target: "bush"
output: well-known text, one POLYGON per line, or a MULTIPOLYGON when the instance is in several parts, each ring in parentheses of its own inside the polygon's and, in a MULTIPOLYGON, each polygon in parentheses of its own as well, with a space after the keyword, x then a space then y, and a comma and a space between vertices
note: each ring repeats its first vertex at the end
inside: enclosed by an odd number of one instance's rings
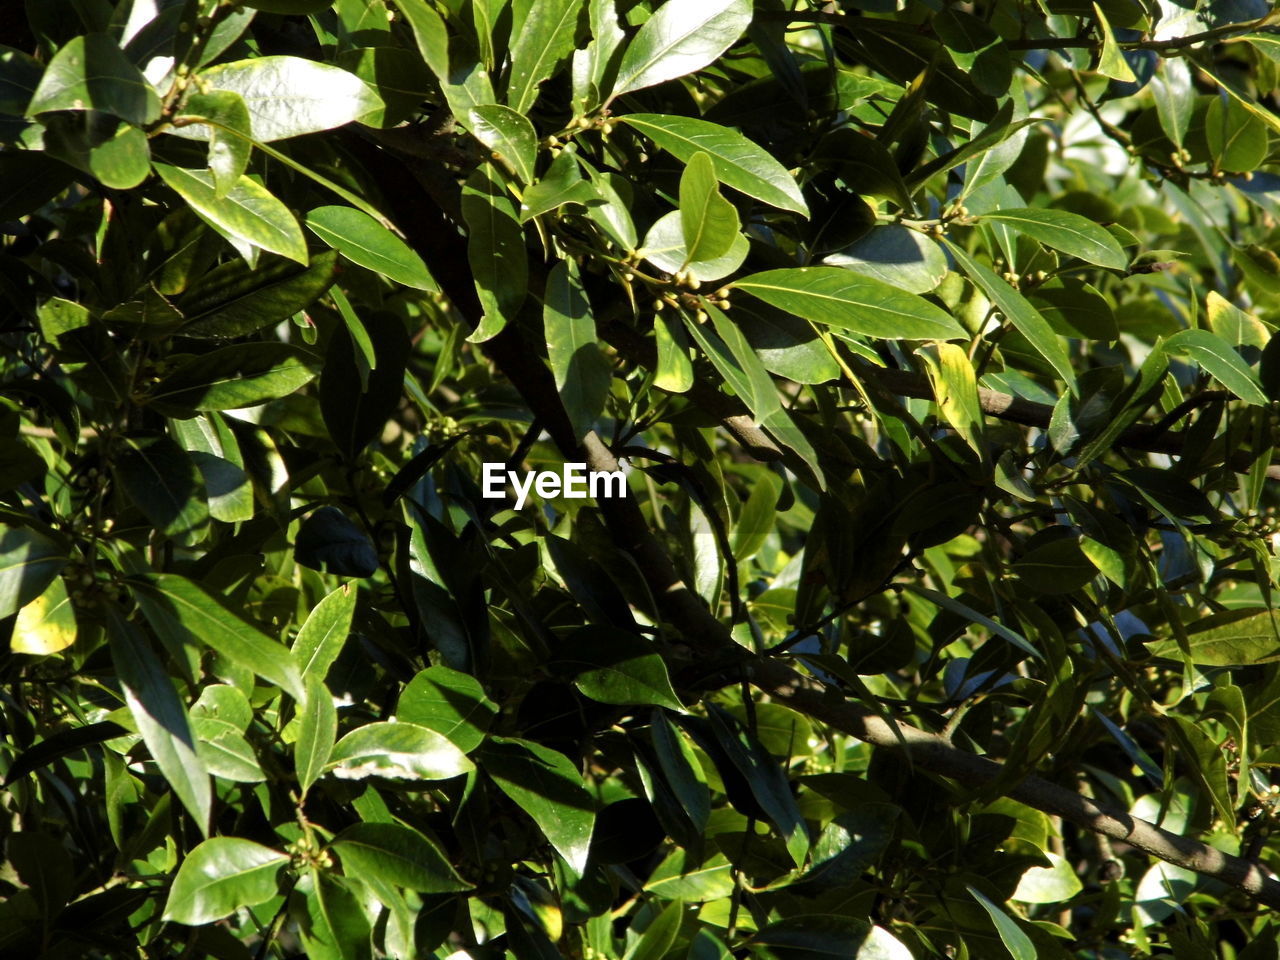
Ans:
POLYGON ((783 3, 731 0, 187 0, 181 3, 31 0, 5 10, 0 65, 0 295, 0 651, 3 792, 0 955, 16 957, 607 958, 1276 957, 1279 847, 1270 837, 1280 789, 1280 633, 1272 615, 1280 299, 1275 101, 1280 45, 1265 4, 1079 3, 783 3), (491 495, 485 470, 563 472, 625 473, 625 496, 491 495))

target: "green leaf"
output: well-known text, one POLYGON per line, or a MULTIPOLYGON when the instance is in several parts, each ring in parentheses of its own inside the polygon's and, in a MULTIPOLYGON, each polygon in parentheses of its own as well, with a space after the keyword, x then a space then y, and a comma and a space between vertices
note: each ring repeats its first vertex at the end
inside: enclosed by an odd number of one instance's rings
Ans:
POLYGON ((192 725, 196 740, 197 755, 210 773, 219 778, 234 782, 250 783, 263 781, 267 779, 250 744, 242 732, 229 722, 208 716, 193 718, 192 725))
POLYGON ((351 877, 372 876, 395 886, 430 894, 457 892, 469 889, 470 885, 461 879, 435 843, 417 831, 396 823, 359 823, 346 828, 334 838, 331 848, 341 857, 345 874, 351 877))
POLYGON ((212 837, 200 843, 183 858, 169 893, 163 915, 166 920, 195 926, 214 922, 232 914, 239 908, 260 905, 277 895, 277 874, 290 858, 284 853, 245 839, 232 837, 212 837))
POLYGON ((555 264, 548 275, 544 305, 544 328, 548 355, 556 386, 577 438, 581 438, 591 430, 603 411, 612 380, 612 367, 600 350, 590 304, 573 265, 563 260, 555 264))
POLYGON ((137 127, 145 126, 159 119, 161 104, 156 92, 110 36, 104 33, 90 33, 72 39, 62 46, 49 62, 26 110, 28 116, 62 110, 96 110, 114 115, 137 127))
POLYGON ((600 202, 600 195, 590 182, 583 180, 574 151, 565 148, 556 158, 543 176, 524 192, 520 206, 519 219, 523 223, 554 210, 567 203, 590 205, 600 202))
POLYGON ((319 359, 308 351, 291 344, 267 342, 230 345, 193 358, 179 365, 156 385, 150 396, 150 403, 158 410, 172 416, 189 416, 196 411, 214 411, 252 407, 291 394, 312 380, 318 371, 319 359))
POLYGON ((387 311, 377 311, 364 316, 363 328, 375 351, 376 366, 365 373, 362 357, 356 357, 354 340, 343 328, 334 332, 325 361, 320 387, 320 411, 332 440, 347 459, 353 459, 370 443, 381 435, 387 422, 394 414, 404 393, 406 367, 411 350, 409 335, 400 316, 387 311))
POLYGON ((304 798, 312 785, 322 774, 329 761, 336 740, 337 716, 332 696, 319 673, 304 675, 306 695, 299 718, 299 727, 294 746, 295 768, 299 785, 304 798))
MULTIPOLYGON (((701 765, 682 733, 669 722, 661 709, 655 709, 652 714, 651 735, 660 770, 668 785, 697 832, 705 831, 710 814, 710 794, 701 765)), ((680 892, 672 896, 686 896, 680 892)))
POLYGON ((1263 163, 1269 152, 1269 132, 1266 124, 1237 100, 1221 93, 1210 102, 1205 118, 1205 136, 1215 169, 1231 172, 1253 171, 1263 163))
POLYGON ((987 266, 973 259, 956 244, 948 243, 953 255, 963 271, 981 288, 1010 322, 1053 367, 1067 384, 1074 390, 1075 377, 1068 354, 1047 322, 1023 295, 1000 278, 987 266))
POLYGON ((575 685, 585 695, 600 702, 622 705, 649 704, 683 711, 683 705, 673 691, 664 661, 649 643, 640 636, 605 627, 585 626, 573 631, 555 647, 549 668, 561 675, 573 677, 575 685))
POLYGON ((1101 6, 1096 2, 1092 5, 1098 28, 1102 38, 1102 47, 1097 68, 1098 73, 1118 81, 1132 83, 1136 82, 1136 78, 1128 62, 1124 57, 1117 43, 1111 26, 1101 6))
POLYGON ((162 663, 134 625, 114 603, 106 607, 106 629, 113 666, 130 712, 153 760, 202 833, 207 835, 211 811, 211 791, 208 774, 196 751, 195 738, 188 715, 162 663))
POLYGON ((153 167, 167 185, 180 195, 200 217, 225 236, 289 258, 305 265, 308 261, 306 246, 301 229, 293 215, 284 204, 261 185, 246 175, 221 196, 215 187, 213 174, 208 171, 190 170, 157 163, 153 167))
POLYGON ((533 0, 524 6, 527 11, 521 21, 513 24, 510 69, 506 102, 519 114, 527 113, 537 99, 540 84, 553 74, 558 64, 574 50, 577 26, 586 6, 581 0, 533 0))
POLYGON ((251 133, 254 140, 263 143, 331 129, 360 119, 383 108, 383 101, 373 89, 353 74, 333 65, 293 56, 265 56, 207 67, 199 73, 199 80, 215 89, 233 92, 242 98, 249 112, 251 133))
POLYGON ((492 160, 503 160, 511 166, 522 184, 531 184, 535 177, 534 169, 537 156, 538 140, 536 130, 527 118, 509 107, 498 104, 487 104, 472 108, 470 116, 471 133, 487 148, 500 156, 491 157, 492 160))
POLYGON ((333 774, 342 779, 362 779, 372 776, 409 780, 434 781, 448 779, 471 771, 475 767, 460 749, 442 734, 410 722, 373 722, 360 727, 343 737, 335 746, 329 761, 333 774))
POLYGON ((1167 353, 1187 355, 1240 399, 1252 404, 1264 406, 1268 404, 1268 400, 1259 383, 1256 375, 1239 354, 1226 341, 1207 330, 1190 329, 1181 331, 1168 338, 1163 345, 1167 353))
POLYGON ((7 618, 38 597, 51 585, 68 561, 68 552, 66 547, 48 536, 26 527, 6 524, 0 531, 0 619, 7 618))
POLYGON ((808 207, 794 179, 780 163, 764 149, 734 130, 701 119, 657 114, 637 113, 623 116, 618 120, 642 132, 657 145, 687 163, 700 151, 710 155, 718 181, 747 195, 779 208, 808 216, 808 207))
POLYGON ((74 611, 63 579, 56 576, 42 593, 19 610, 14 624, 9 648, 11 653, 45 656, 61 651, 74 644, 77 634, 77 625, 74 611))
POLYGON ((984 220, 1006 224, 1014 230, 1070 255, 1110 269, 1125 270, 1129 263, 1129 258, 1114 237, 1106 230, 1084 217, 1064 210, 1050 209, 1018 208, 1001 210, 982 215, 984 220))
POLYGON ((468 228, 468 258, 484 315, 481 324, 469 339, 479 343, 498 333, 515 315, 527 295, 528 265, 522 229, 513 204, 490 163, 477 168, 469 177, 463 189, 461 204, 463 216, 468 228))
POLYGON ((176 123, 182 123, 190 117, 198 117, 211 122, 194 127, 192 132, 204 135, 200 138, 209 140, 208 155, 208 168, 212 176, 216 197, 223 198, 237 184, 246 171, 252 150, 252 136, 248 109, 240 94, 227 90, 213 90, 192 93, 182 105, 182 113, 174 119, 176 123))
POLYGON ((71 857, 60 840, 49 834, 28 829, 9 833, 6 840, 7 859, 18 879, 35 898, 45 917, 58 915, 73 892, 75 879, 71 857))
POLYGON ((625 49, 610 100, 627 93, 687 75, 711 64, 742 35, 751 22, 752 8, 749 0, 669 0, 647 19, 625 49))
POLYGON ((308 960, 370 960, 372 955, 370 926, 360 902, 350 887, 353 882, 321 871, 311 871, 301 878, 295 890, 294 902, 301 898, 300 916, 295 912, 308 960))
POLYGON ((836 267, 778 268, 735 281, 732 285, 774 306, 807 320, 871 337, 893 339, 945 339, 965 336, 964 329, 941 309, 917 296, 895 288, 884 282, 836 267))
POLYGON ((808 465, 816 478, 822 478, 816 452, 803 433, 796 427, 789 414, 782 406, 775 386, 766 369, 737 325, 733 324, 723 312, 704 300, 703 306, 712 321, 713 331, 699 324, 686 322, 686 328, 728 383, 748 407, 757 421, 808 465))
POLYGON ((719 853, 702 862, 688 851, 681 849, 676 849, 654 869, 645 882, 644 890, 662 900, 678 900, 697 903, 720 899, 729 896, 734 889, 733 868, 727 857, 719 853))
POLYGON ((662 960, 673 947, 679 934, 684 915, 684 904, 679 900, 675 900, 666 906, 648 925, 641 936, 632 945, 624 955, 623 960, 662 960))
POLYGON ((687 262, 713 260, 728 253, 738 235, 740 225, 735 208, 720 195, 711 158, 706 152, 698 152, 688 163, 680 181, 679 207, 687 262))
MULTIPOLYGON (((1209 667, 1243 666, 1280 660, 1280 624, 1272 611, 1256 608, 1246 608, 1214 614, 1186 627, 1192 664, 1209 667)), ((1146 646, 1153 656, 1181 661, 1181 648, 1176 638, 1148 642, 1146 646)))
POLYGON ((713 260, 701 261, 690 260, 685 245, 682 216, 679 210, 666 214, 653 224, 644 238, 639 254, 660 269, 671 274, 683 270, 702 283, 714 282, 736 271, 745 260, 750 248, 747 238, 741 233, 735 233, 731 247, 727 253, 713 260))
POLYGON ((150 436, 128 436, 121 438, 113 465, 115 478, 131 501, 138 506, 158 531, 180 543, 189 543, 203 530, 210 516, 202 479, 190 455, 165 435, 150 436))
POLYGON ((99 180, 104 186, 116 189, 131 189, 142 183, 150 172, 150 150, 146 134, 138 128, 103 113, 81 111, 49 114, 43 118, 45 154, 78 168, 99 180))
POLYGON ((251 334, 262 328, 285 320, 306 309, 331 287, 336 273, 337 253, 327 250, 312 256, 309 266, 300 269, 296 263, 276 258, 252 268, 242 260, 233 260, 213 268, 186 290, 177 304, 188 321, 179 329, 180 335, 204 339, 217 338, 229 339, 251 334))
POLYGON ((232 662, 244 667, 290 694, 296 700, 303 701, 305 694, 297 664, 286 648, 235 613, 193 580, 174 574, 158 574, 145 578, 135 577, 130 580, 133 595, 145 617, 155 630, 194 646, 207 645, 232 662))
POLYGON ((932 25, 953 63, 968 76, 980 91, 991 96, 1003 97, 1009 89, 1012 73, 1012 65, 1009 52, 999 34, 983 20, 971 14, 954 9, 947 9, 933 18, 932 25))
POLYGON ((209 514, 214 519, 233 523, 251 519, 255 512, 254 494, 236 438, 222 418, 215 413, 187 419, 170 420, 170 430, 175 439, 188 451, 200 472, 208 495, 209 514))
POLYGON ((1032 866, 1024 872, 1015 891, 1010 895, 1010 899, 1024 903, 1064 904, 1083 888, 1083 884, 1070 863, 1056 853, 1046 851, 1042 854, 1050 860, 1051 865, 1047 867, 1032 866))
POLYGON ((573 764, 562 754, 536 743, 505 738, 492 738, 480 749, 481 768, 504 792, 532 818, 553 846, 575 872, 581 874, 585 868, 595 819, 594 804, 573 764))
POLYGON ((913 294, 924 294, 936 289, 948 272, 946 256, 938 243, 920 232, 895 224, 873 228, 853 244, 836 253, 827 256, 823 262, 885 283, 913 294))
POLYGON ((355 263, 400 284, 420 290, 434 291, 438 287, 421 258, 404 241, 364 212, 345 206, 326 206, 313 209, 307 214, 306 225, 317 237, 355 263))
POLYGON ((655 314, 654 323, 656 362, 654 384, 660 389, 675 393, 684 393, 694 384, 694 373, 687 338, 679 317, 669 313, 655 314))
POLYGON ((309 614, 294 640, 291 651, 303 677, 315 676, 322 680, 340 653, 349 635, 357 600, 357 591, 353 585, 348 584, 337 588, 324 597, 309 614))
POLYGON ((966 885, 966 890, 979 902, 989 915, 1003 944, 1015 960, 1036 960, 1038 955, 1035 947, 1031 940, 1015 921, 996 904, 970 885, 966 885))
POLYGON ((1150 86, 1162 129, 1175 146, 1181 148, 1190 125, 1196 101, 1190 70, 1183 58, 1161 58, 1157 74, 1152 78, 1150 86))
POLYGON ((497 707, 487 696, 479 681, 469 675, 442 665, 435 665, 417 673, 401 692, 396 711, 396 719, 417 724, 444 735, 465 753, 469 753, 482 743, 490 724, 497 715, 497 707))

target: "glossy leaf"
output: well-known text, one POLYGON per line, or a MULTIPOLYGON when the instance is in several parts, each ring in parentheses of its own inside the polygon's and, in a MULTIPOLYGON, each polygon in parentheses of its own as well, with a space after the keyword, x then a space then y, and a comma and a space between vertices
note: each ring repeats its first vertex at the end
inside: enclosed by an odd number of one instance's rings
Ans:
POLYGON ((1086 218, 1067 211, 1050 209, 1020 208, 995 211, 984 215, 983 220, 1006 224, 1014 230, 1070 255, 1101 266, 1119 270, 1127 269, 1129 259, 1119 244, 1106 230, 1086 218))
POLYGON ((204 924, 226 917, 241 907, 255 906, 275 897, 279 870, 288 860, 288 855, 249 840, 233 837, 213 837, 204 841, 189 852, 183 860, 173 884, 164 911, 165 919, 190 925, 204 924))
POLYGON ((627 46, 621 60, 611 98, 683 76, 707 66, 739 38, 751 22, 751 5, 745 0, 669 0, 650 16, 627 46))
POLYGON ((468 889, 470 885, 461 879, 435 843, 419 832, 396 823, 360 823, 348 827, 335 837, 331 847, 342 860, 344 870, 348 876, 359 877, 370 875, 392 885, 424 893, 447 893, 468 889))
POLYGON ((697 118, 655 114, 637 113, 624 115, 620 120, 639 131, 660 147, 687 163, 698 153, 705 153, 711 158, 716 176, 725 185, 776 207, 807 215, 808 207, 794 180, 784 167, 766 151, 737 131, 697 118))
POLYGON ((419 672, 401 692, 396 711, 397 719, 421 725, 447 737, 464 752, 469 753, 480 745, 498 710, 489 699, 480 683, 473 677, 442 665, 436 665, 419 672))
MULTIPOLYGON (((488 104, 472 108, 470 112, 470 124, 473 135, 483 144, 499 156, 490 159, 503 160, 511 166, 522 183, 532 183, 535 178, 534 169, 538 147, 538 138, 532 123, 515 109, 499 104, 488 104)), ((538 8, 550 6, 549 4, 537 4, 538 8)), ((565 7, 576 6, 566 2, 565 7)), ((531 16, 543 15, 531 12, 531 16)))
POLYGON ((1052 366, 1069 386, 1074 384, 1075 378, 1070 361, 1064 348, 1047 322, 1022 294, 999 277, 987 266, 973 259, 955 244, 949 244, 949 248, 963 270, 980 287, 1008 320, 1052 366))
POLYGON ((274 260, 254 268, 238 259, 218 266, 184 292, 178 303, 187 320, 180 329, 181 335, 203 339, 228 339, 243 336, 292 317, 312 305, 332 285, 336 271, 336 253, 325 251, 312 256, 309 266, 303 267, 285 260, 274 260))
POLYGON ((326 206, 313 209, 307 214, 306 225, 315 235, 353 262, 383 276, 396 283, 422 290, 434 290, 436 285, 421 258, 400 238, 365 213, 350 207, 326 206))
POLYGON ((158 383, 151 394, 151 403, 159 410, 175 416, 187 416, 196 411, 225 410, 252 407, 291 394, 312 380, 318 371, 319 361, 313 354, 290 344, 272 343, 254 343, 228 346, 194 358, 180 365, 158 383))
POLYGON ((65 583, 60 577, 55 577, 45 590, 18 611, 9 646, 11 653, 44 656, 56 653, 72 645, 77 635, 77 623, 65 583))
POLYGON ((468 257, 484 316, 480 327, 472 338, 486 339, 501 330, 515 315, 526 297, 528 268, 521 227, 513 205, 491 167, 483 166, 472 173, 463 189, 462 212, 469 228, 468 257))
POLYGON ((691 157, 680 182, 680 212, 686 259, 690 261, 714 260, 728 252, 738 234, 739 224, 736 210, 719 194, 712 162, 708 154, 700 152, 691 157))
POLYGON ((103 33, 90 33, 72 39, 62 46, 49 62, 26 108, 26 114, 32 116, 58 110, 97 110, 114 115, 138 127, 153 123, 160 115, 160 97, 111 37, 103 33))
POLYGON ((114 464, 116 480, 143 512, 157 530, 181 543, 190 542, 208 520, 209 512, 203 489, 203 481, 191 457, 171 439, 160 434, 123 437, 120 452, 114 464))
POLYGON ((324 684, 322 674, 313 673, 304 676, 306 692, 299 718, 299 728, 294 747, 294 757, 299 786, 304 796, 323 772, 328 763, 336 741, 337 715, 332 695, 324 684))
POLYGON ((30 528, 7 524, 0 532, 0 618, 8 617, 41 595, 53 582, 68 560, 66 548, 55 540, 30 528))
POLYGON ((345 585, 334 590, 323 598, 310 613, 295 638, 291 651, 304 679, 312 675, 322 680, 341 651, 349 635, 357 601, 357 591, 352 585, 345 585))
POLYGON ((945 339, 963 336, 963 328, 939 308, 919 297, 894 288, 887 283, 834 267, 773 269, 734 281, 734 286, 772 305, 804 319, 851 332, 876 337, 910 339, 945 339))
POLYGON ((507 102, 517 114, 527 113, 537 99, 540 84, 552 75, 558 64, 573 51, 578 23, 583 18, 584 8, 583 0, 533 0, 524 6, 527 11, 518 23, 513 24, 510 73, 508 81, 507 102))
POLYGON ((191 816, 201 833, 207 834, 211 811, 212 797, 208 774, 197 754, 195 740, 189 717, 166 671, 137 628, 114 604, 107 608, 106 625, 112 662, 126 703, 139 732, 159 770, 191 816))
POLYGON ((1233 348, 1221 338, 1206 330, 1193 329, 1181 331, 1168 339, 1164 345, 1166 352, 1173 354, 1186 354, 1234 394, 1249 403, 1264 405, 1268 402, 1255 374, 1233 348))
POLYGON ((580 628, 560 643, 553 652, 552 670, 573 678, 575 684, 585 695, 601 702, 623 705, 640 704, 663 706, 678 710, 683 707, 673 690, 663 660, 647 642, 638 637, 610 629, 589 626, 580 628))
POLYGON ((252 59, 220 64, 201 70, 200 79, 214 89, 233 92, 242 98, 248 109, 253 140, 264 143, 330 129, 358 120, 382 108, 382 101, 375 91, 356 76, 335 66, 295 56, 265 56, 252 59))
POLYGON ((967 886, 969 893, 979 902, 990 917, 1004 946, 1015 960, 1035 960, 1038 955, 1033 942, 1012 918, 986 896, 971 886, 967 886))
MULTIPOLYGON (((1280 659, 1280 623, 1270 611, 1247 608, 1215 614, 1187 627, 1188 639, 1192 662, 1198 665, 1214 667, 1233 666, 1270 662, 1280 659)), ((1153 655, 1175 659, 1182 659, 1180 644, 1174 639, 1152 641, 1148 646, 1153 655)))
POLYGON ((244 175, 229 189, 220 194, 211 172, 187 169, 156 163, 154 168, 164 182, 179 194, 199 216, 224 235, 270 252, 274 252, 306 265, 308 258, 302 231, 293 215, 283 203, 257 182, 244 175))
POLYGON ((471 771, 475 766, 451 741, 441 734, 413 723, 373 722, 360 727, 340 739, 334 748, 329 761, 334 775, 342 779, 363 779, 373 776, 405 780, 424 781, 445 780, 471 771))
POLYGON ((544 303, 544 326, 548 356, 558 392, 578 438, 590 431, 603 410, 611 380, 611 366, 598 347, 595 324, 588 299, 575 270, 569 263, 562 261, 550 270, 544 303))
POLYGON ((160 574, 131 581, 133 594, 145 617, 155 630, 194 645, 206 644, 230 660, 250 670, 301 701, 305 696, 299 670, 288 650, 239 616, 195 582, 175 574, 160 574))
POLYGON ((252 151, 252 137, 249 112, 244 100, 238 93, 227 90, 192 93, 183 104, 182 114, 176 118, 179 122, 189 116, 202 118, 211 122, 196 127, 209 142, 208 153, 208 168, 212 176, 216 197, 225 197, 245 173, 252 151))
POLYGON ((483 770, 501 789, 533 819, 556 850, 575 872, 581 873, 586 864, 595 817, 594 805, 577 771, 564 755, 535 743, 503 738, 492 738, 481 749, 479 756, 483 770))

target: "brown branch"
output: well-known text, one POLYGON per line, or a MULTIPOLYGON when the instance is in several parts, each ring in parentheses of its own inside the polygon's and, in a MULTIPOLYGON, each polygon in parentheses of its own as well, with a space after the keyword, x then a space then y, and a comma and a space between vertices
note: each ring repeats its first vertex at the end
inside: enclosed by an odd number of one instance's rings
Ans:
MULTIPOLYGON (((960 750, 938 736, 905 724, 890 725, 887 721, 778 661, 758 658, 749 664, 751 682, 772 698, 877 747, 893 750, 909 749, 912 762, 920 768, 973 788, 995 782, 1004 768, 997 762, 960 750)), ((1280 883, 1266 876, 1258 866, 1119 811, 1111 811, 1078 793, 1030 775, 1006 791, 1010 797, 1104 835, 1127 842, 1157 858, 1215 878, 1250 895, 1267 906, 1280 906, 1280 883)), ((675 628, 690 647, 703 659, 740 660, 741 650, 728 630, 681 577, 633 497, 600 500, 599 508, 616 546, 630 555, 655 600, 662 622, 675 628)), ((406 234, 427 259, 455 305, 473 325, 481 316, 463 245, 457 242, 455 228, 402 164, 371 148, 360 157, 387 193, 396 196, 406 234)), ((585 462, 592 471, 618 470, 617 458, 593 432, 578 442, 545 363, 530 360, 538 355, 526 345, 514 322, 481 347, 530 406, 566 459, 585 462)), ((1041 406, 997 393, 983 401, 993 415, 1040 416, 1041 406)))
MULTIPOLYGON (((978 391, 980 408, 987 415, 1028 426, 1048 428, 1054 407, 980 387, 978 391)), ((1169 430, 1170 416, 1155 424, 1136 424, 1125 429, 1115 441, 1116 445, 1138 450, 1174 455, 1181 455, 1187 439, 1182 432, 1169 430)), ((902 396, 930 400, 936 399, 927 377, 903 370, 863 365, 858 371, 860 376, 875 380, 893 392, 902 396)), ((1247 471, 1250 465, 1247 454, 1232 455, 1231 462, 1234 467, 1247 471)), ((1217 402, 1220 398, 1215 392, 1211 398, 1191 398, 1185 412, 1207 402, 1217 402)), ((1280 479, 1280 464, 1271 464, 1266 473, 1267 479, 1280 479)))

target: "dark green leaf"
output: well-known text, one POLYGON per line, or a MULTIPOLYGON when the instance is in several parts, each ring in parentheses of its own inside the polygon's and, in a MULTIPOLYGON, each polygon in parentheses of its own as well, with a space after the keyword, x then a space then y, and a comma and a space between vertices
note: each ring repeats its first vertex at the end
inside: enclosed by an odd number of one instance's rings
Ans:
POLYGON ((468 257, 480 302, 485 314, 480 326, 470 339, 486 339, 498 333, 515 315, 527 295, 528 264, 522 229, 513 204, 491 166, 487 164, 476 169, 467 180, 462 197, 462 213, 469 229, 468 257))
MULTIPOLYGON (((537 156, 538 144, 537 134, 532 124, 526 117, 507 106, 496 104, 489 104, 473 108, 470 112, 470 124, 473 135, 491 151, 501 156, 489 159, 503 160, 511 166, 522 183, 529 184, 535 180, 534 168, 537 156)), ((532 16, 541 16, 543 12, 539 11, 532 16)), ((564 6, 576 6, 569 3, 564 6)))
POLYGON ((350 877, 373 876, 392 885, 424 893, 446 893, 466 890, 471 886, 461 879, 435 843, 419 832, 395 823, 360 823, 348 827, 334 838, 332 848, 342 860, 344 871, 350 877))
POLYGON ((1050 209, 1018 208, 997 211, 983 215, 984 220, 1002 223, 1049 246, 1091 263, 1112 269, 1123 270, 1127 268, 1129 260, 1120 245, 1106 230, 1084 217, 1064 210, 1050 209))
POLYGON ((310 266, 303 268, 285 260, 274 260, 255 269, 238 260, 223 264, 210 271, 184 293, 178 304, 187 320, 181 331, 182 335, 199 338, 233 338, 247 335, 267 326, 287 319, 308 307, 330 287, 334 279, 337 256, 331 251, 324 251, 311 258, 310 266))
POLYGON ((59 49, 47 66, 26 110, 30 116, 58 110, 96 110, 114 115, 137 127, 153 123, 160 115, 160 98, 140 71, 132 64, 110 36, 103 33, 92 33, 72 39, 59 49))
POLYGON ((1256 375, 1243 360, 1239 353, 1221 338, 1206 330, 1192 329, 1179 332, 1166 340, 1164 346, 1167 354, 1186 354, 1237 396, 1249 403, 1263 405, 1269 402, 1259 383, 1256 375))
POLYGON ((129 436, 121 439, 119 451, 114 463, 115 478, 132 502, 138 506, 157 530, 181 543, 190 542, 205 526, 209 518, 208 505, 202 479, 190 455, 166 436, 129 436))
POLYGON ((233 837, 214 837, 204 841, 189 852, 182 861, 165 905, 164 918, 179 923, 198 925, 222 919, 241 907, 256 906, 276 896, 278 871, 289 859, 286 854, 245 839, 233 837))
POLYGON ((519 114, 527 113, 537 99, 540 84, 553 74, 558 64, 573 51, 577 26, 584 10, 583 0, 532 0, 522 8, 527 11, 519 22, 513 24, 510 69, 506 102, 519 114))
POLYGON ((488 698, 479 682, 474 677, 438 664, 420 672, 401 691, 396 713, 396 718, 426 727, 447 737, 464 752, 469 753, 481 744, 498 710, 488 698))
POLYGON ((119 608, 112 604, 106 610, 106 626, 112 662, 130 712, 154 761, 203 834, 208 832, 212 798, 208 774, 197 754, 194 735, 187 712, 159 658, 119 608))
POLYGON ((587 696, 602 702, 622 705, 649 704, 680 710, 683 706, 673 691, 662 657, 641 637, 610 628, 587 626, 575 630, 555 648, 550 668, 560 674, 574 678, 575 685, 587 696))
POLYGON ((565 260, 554 265, 548 276, 544 305, 544 326, 548 355, 558 391, 576 435, 580 438, 590 431, 603 411, 611 381, 612 367, 598 348, 596 329, 589 302, 573 265, 565 260))
POLYGON ((319 359, 309 352, 293 345, 281 343, 246 343, 224 347, 194 358, 178 366, 155 386, 150 399, 155 408, 172 416, 188 416, 197 411, 224 410, 252 407, 293 393, 315 377, 319 366, 319 359))
POLYGON ((481 749, 479 756, 482 768, 504 792, 530 816, 573 870, 581 874, 585 867, 595 819, 594 806, 590 795, 582 785, 580 774, 564 755, 536 743, 503 738, 491 738, 481 749))
POLYGON ((366 374, 367 386, 361 376, 363 358, 356 355, 354 342, 346 330, 335 331, 326 358, 320 386, 320 407, 324 422, 334 442, 346 458, 354 459, 372 442, 380 437, 388 421, 396 411, 404 391, 406 367, 411 349, 409 337, 402 320, 393 313, 377 311, 362 318, 365 331, 374 348, 377 365, 366 374))
MULTIPOLYGON (((1243 666, 1280 660, 1280 625, 1271 611, 1248 608, 1214 614, 1186 627, 1192 662, 1198 665, 1212 667, 1243 666)), ((1150 641, 1147 646, 1153 655, 1175 660, 1182 660, 1181 649, 1176 639, 1150 641)))
POLYGON ((688 261, 702 261, 713 260, 728 253, 738 235, 739 223, 736 210, 719 194, 712 160, 706 152, 697 152, 689 161, 680 182, 680 214, 686 257, 688 261))
POLYGON ((0 532, 0 619, 7 618, 31 601, 42 594, 58 575, 68 561, 67 548, 53 539, 27 527, 6 525, 0 532))
POLYGON ((304 797, 312 785, 322 774, 329 761, 336 740, 337 716, 332 695, 323 682, 323 676, 317 672, 304 676, 306 692, 306 697, 298 718, 299 725, 294 747, 295 767, 301 791, 304 797))
POLYGON ((293 643, 292 652, 304 678, 314 675, 322 680, 343 648, 349 634, 357 602, 357 592, 354 586, 348 584, 333 590, 315 606, 300 629, 293 643))
POLYGON ((305 699, 302 679, 296 663, 286 648, 240 617, 196 582, 175 574, 158 574, 145 579, 135 578, 130 581, 134 596, 145 617, 156 631, 195 646, 206 644, 231 661, 248 669, 287 692, 298 701, 305 699))
MULTIPOLYGON (((303 566, 341 576, 364 578, 373 576, 379 568, 378 553, 365 532, 336 507, 324 506, 314 512, 300 526, 295 543, 295 559, 303 566)), ((321 651, 317 646, 316 655, 321 651)))

